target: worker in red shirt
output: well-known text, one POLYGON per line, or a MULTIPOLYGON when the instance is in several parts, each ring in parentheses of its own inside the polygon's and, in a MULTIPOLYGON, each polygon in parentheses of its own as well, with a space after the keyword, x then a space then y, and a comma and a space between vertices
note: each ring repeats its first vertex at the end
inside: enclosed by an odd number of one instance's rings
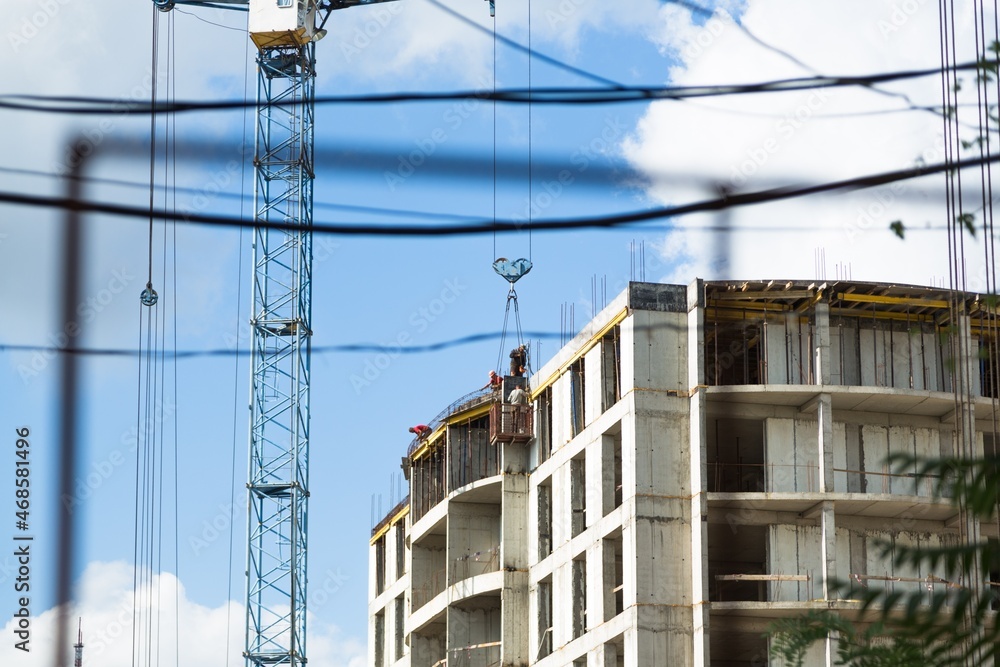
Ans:
POLYGON ((410 433, 414 433, 418 439, 422 439, 429 435, 432 429, 428 426, 423 424, 416 424, 418 425, 412 426, 408 429, 410 433))
POLYGON ((498 375, 495 370, 489 370, 489 378, 487 383, 481 389, 491 388, 492 390, 496 391, 501 389, 503 384, 503 380, 502 376, 498 375))

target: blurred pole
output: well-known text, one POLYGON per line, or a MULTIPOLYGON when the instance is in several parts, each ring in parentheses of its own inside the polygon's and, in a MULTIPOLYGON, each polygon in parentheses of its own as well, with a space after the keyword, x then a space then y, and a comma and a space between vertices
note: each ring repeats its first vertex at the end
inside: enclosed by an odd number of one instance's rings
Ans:
MULTIPOLYGON (((83 141, 76 141, 71 154, 71 170, 67 177, 66 196, 69 203, 66 214, 62 258, 61 319, 64 328, 74 320, 79 299, 82 270, 80 213, 76 204, 81 200, 83 162, 92 150, 85 154, 83 141)), ((67 647, 72 643, 69 624, 72 600, 72 579, 75 561, 75 523, 71 508, 61 501, 57 506, 57 565, 56 588, 57 622, 54 651, 54 667, 68 667, 67 647)), ((62 354, 60 383, 59 428, 59 498, 72 498, 76 466, 78 419, 78 358, 69 344, 62 354)), ((79 331, 74 338, 81 340, 83 331, 79 331)))
MULTIPOLYGON (((732 208, 726 207, 719 211, 717 219, 718 228, 715 237, 715 252, 710 255, 710 266, 715 279, 722 280, 731 279, 733 275, 732 266, 732 208)), ((727 199, 732 192, 732 188, 728 185, 723 183, 717 183, 715 187, 717 197, 727 199)))

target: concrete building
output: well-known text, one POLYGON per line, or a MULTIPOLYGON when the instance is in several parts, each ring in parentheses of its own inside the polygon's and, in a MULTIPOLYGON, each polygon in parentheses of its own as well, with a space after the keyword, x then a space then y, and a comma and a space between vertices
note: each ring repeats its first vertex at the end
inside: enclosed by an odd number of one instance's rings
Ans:
MULTIPOLYGON (((949 584, 942 572, 895 566, 877 545, 954 545, 962 535, 996 538, 997 525, 979 525, 913 479, 913 470, 888 467, 888 455, 995 455, 996 390, 993 311, 984 297, 925 288, 852 282, 696 282, 688 287, 634 282, 530 379, 531 406, 503 406, 489 390, 456 400, 435 419, 431 436, 413 442, 404 461, 411 494, 373 529, 371 548, 369 665, 373 667, 523 665, 589 667, 773 665, 763 633, 772 620, 811 609, 843 609, 849 614, 856 603, 837 599, 829 584, 836 579, 899 590, 938 590, 949 584)), ((827 648, 819 643, 808 656, 808 665, 828 665, 827 648)), ((505 378, 504 396, 524 378, 505 378)))

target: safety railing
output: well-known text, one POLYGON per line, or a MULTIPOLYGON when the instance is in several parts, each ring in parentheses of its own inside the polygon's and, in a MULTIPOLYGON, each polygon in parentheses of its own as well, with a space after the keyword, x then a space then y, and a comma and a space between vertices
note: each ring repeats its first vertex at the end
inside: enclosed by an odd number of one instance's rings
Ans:
POLYGON ((533 405, 501 403, 493 403, 490 412, 490 434, 491 442, 526 442, 534 436, 533 426, 533 405))
POLYGON ((738 573, 736 574, 716 574, 714 591, 710 591, 710 599, 715 602, 738 601, 748 601, 765 602, 783 599, 806 601, 814 598, 811 575, 806 574, 738 573), (794 594, 789 590, 782 590, 783 585, 787 589, 794 588, 794 594))
POLYGON ((494 545, 480 551, 468 553, 453 559, 452 566, 452 582, 456 582, 482 574, 499 571, 499 545, 494 545))
POLYGON ((707 464, 707 491, 712 492, 737 493, 772 492, 815 492, 818 487, 818 465, 813 464, 746 463, 711 462, 707 464))
POLYGON ((439 569, 432 571, 422 583, 412 586, 412 605, 414 610, 421 608, 446 589, 446 566, 442 565, 439 569))
POLYGON ((449 657, 446 663, 449 667, 492 667, 500 664, 501 658, 501 641, 479 643, 462 647, 453 648, 449 650, 449 657))

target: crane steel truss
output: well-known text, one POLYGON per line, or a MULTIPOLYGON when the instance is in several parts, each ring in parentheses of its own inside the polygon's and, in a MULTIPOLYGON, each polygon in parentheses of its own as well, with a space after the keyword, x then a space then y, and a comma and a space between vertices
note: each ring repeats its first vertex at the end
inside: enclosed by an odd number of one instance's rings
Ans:
MULTIPOLYGON (((248 530, 245 663, 247 667, 284 666, 297 667, 306 664, 307 553, 312 259, 313 161, 315 90, 315 42, 258 47, 258 84, 255 147, 255 222, 278 222, 294 226, 289 230, 255 229, 253 264, 250 455, 248 490, 248 530)), ((164 12, 181 5, 246 11, 251 0, 152 0, 164 12)), ((303 0, 315 9, 321 27, 332 10, 392 1, 388 0, 303 0)), ((494 13, 494 0, 489 0, 491 17, 494 13)))
POLYGON ((252 391, 250 441, 246 630, 245 656, 248 667, 271 665, 298 665, 306 663, 306 584, 310 385, 313 145, 314 83, 314 43, 260 49, 258 55, 258 90, 255 153, 255 222, 293 223, 297 227, 288 231, 256 227, 253 256, 252 347, 252 391))

